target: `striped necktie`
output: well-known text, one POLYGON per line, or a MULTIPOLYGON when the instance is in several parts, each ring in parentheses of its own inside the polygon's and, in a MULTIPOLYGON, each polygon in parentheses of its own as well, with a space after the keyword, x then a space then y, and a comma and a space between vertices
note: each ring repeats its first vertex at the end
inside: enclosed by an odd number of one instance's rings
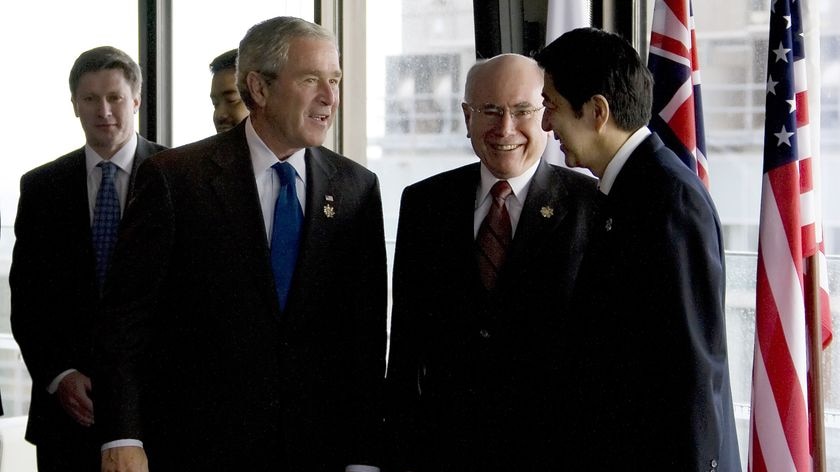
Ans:
POLYGON ((511 222, 505 204, 506 198, 513 192, 507 180, 500 180, 492 188, 490 192, 493 199, 492 205, 487 215, 481 224, 477 236, 478 265, 482 282, 487 289, 492 291, 495 287, 498 275, 504 263, 512 238, 512 231, 511 222))

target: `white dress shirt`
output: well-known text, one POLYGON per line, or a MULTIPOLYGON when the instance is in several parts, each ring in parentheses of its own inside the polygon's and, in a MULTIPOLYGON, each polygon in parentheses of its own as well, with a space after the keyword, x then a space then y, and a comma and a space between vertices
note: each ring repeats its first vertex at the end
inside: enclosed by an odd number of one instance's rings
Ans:
MULTIPOLYGON (((534 164, 517 177, 506 179, 513 191, 506 200, 506 208, 511 221, 512 237, 515 233, 530 185, 539 164, 539 159, 534 164)), ((480 226, 492 206, 492 197, 490 191, 494 184, 502 179, 496 178, 481 162, 480 169, 481 183, 477 190, 475 203, 474 218, 474 238, 477 237, 480 226)))
POLYGON ((619 149, 604 171, 604 176, 599 180, 598 188, 603 194, 608 195, 615 180, 628 159, 632 153, 652 132, 647 127, 643 126, 632 134, 619 149))
MULTIPOLYGON (((280 190, 280 179, 272 166, 280 160, 267 146, 257 134, 252 125, 249 116, 246 120, 245 132, 248 145, 266 232, 266 236, 270 245, 275 203, 280 190)), ((292 165, 296 172, 296 192, 302 211, 305 216, 305 184, 306 180, 305 149, 301 149, 288 157, 285 161, 292 165)))

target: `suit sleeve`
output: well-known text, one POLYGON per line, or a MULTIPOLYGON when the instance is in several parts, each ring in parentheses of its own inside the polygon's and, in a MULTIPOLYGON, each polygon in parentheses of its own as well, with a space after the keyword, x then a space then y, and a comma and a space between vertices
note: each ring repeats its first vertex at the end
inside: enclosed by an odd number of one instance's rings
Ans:
POLYGON ((378 180, 374 175, 364 193, 360 209, 360 219, 356 222, 359 238, 357 246, 356 275, 353 292, 355 296, 351 311, 355 317, 353 338, 355 370, 351 383, 353 403, 350 432, 354 455, 348 459, 348 464, 380 465, 382 458, 382 391, 385 369, 387 314, 387 263, 384 242, 384 229, 381 198, 378 180))
POLYGON ((419 225, 412 189, 407 187, 402 196, 394 263, 393 284, 393 304, 391 322, 388 369, 386 379, 386 446, 389 465, 395 470, 415 470, 419 465, 419 451, 423 451, 421 425, 419 379, 419 371, 421 360, 420 346, 422 337, 420 319, 423 303, 416 288, 422 286, 420 270, 423 265, 418 231, 419 225))
POLYGON ((168 184, 163 173, 153 160, 149 160, 142 165, 138 172, 134 196, 128 204, 121 228, 104 294, 102 309, 97 321, 95 341, 95 366, 93 382, 97 401, 97 422, 103 442, 121 439, 143 439, 143 409, 155 407, 145 404, 144 387, 148 385, 150 373, 143 361, 147 358, 155 305, 161 282, 165 278, 174 237, 173 220, 173 208, 168 184))
POLYGON ((21 188, 15 227, 16 238, 9 278, 11 293, 11 327, 36 388, 45 388, 58 375, 69 368, 79 368, 73 330, 63 329, 63 322, 81 322, 81 320, 69 320, 55 300, 60 297, 54 290, 66 286, 67 282, 56 278, 56 267, 52 260, 55 243, 51 238, 61 228, 50 226, 56 224, 46 212, 46 206, 50 204, 40 190, 43 186, 31 176, 24 176, 21 180, 21 188))
POLYGON ((727 356, 724 301, 725 281, 723 250, 718 219, 711 201, 702 194, 683 187, 674 198, 675 205, 665 212, 664 232, 661 236, 661 249, 654 257, 660 258, 663 285, 656 295, 665 301, 658 319, 664 324, 660 329, 662 343, 655 359, 665 363, 662 371, 674 376, 662 394, 674 418, 683 418, 691 424, 690 437, 685 445, 687 456, 697 454, 687 467, 705 467, 713 459, 721 464, 721 470, 739 467, 736 456, 732 462, 726 457, 727 451, 731 452, 735 437, 728 437, 734 430, 727 356))

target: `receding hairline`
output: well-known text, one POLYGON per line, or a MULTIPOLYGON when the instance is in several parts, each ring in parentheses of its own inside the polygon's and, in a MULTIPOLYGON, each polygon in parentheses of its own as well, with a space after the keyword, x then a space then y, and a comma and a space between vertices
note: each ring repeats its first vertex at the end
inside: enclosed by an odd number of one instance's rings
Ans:
POLYGON ((531 67, 541 76, 542 70, 536 61, 529 57, 520 54, 512 53, 503 53, 485 60, 481 62, 477 62, 468 70, 465 82, 464 96, 464 100, 469 102, 474 88, 475 82, 483 76, 510 62, 518 62, 522 63, 520 67, 531 67))

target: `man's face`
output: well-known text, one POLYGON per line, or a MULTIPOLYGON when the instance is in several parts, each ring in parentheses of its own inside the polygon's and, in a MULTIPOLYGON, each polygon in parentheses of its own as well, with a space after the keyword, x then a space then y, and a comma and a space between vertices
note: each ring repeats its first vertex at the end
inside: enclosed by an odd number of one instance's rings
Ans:
POLYGON ((334 120, 339 103, 339 85, 342 75, 339 63, 338 53, 334 44, 330 41, 311 38, 296 38, 290 45, 288 60, 276 78, 269 78, 260 114, 268 128, 270 147, 277 152, 276 147, 285 149, 282 153, 288 155, 297 150, 323 144, 329 128, 334 120))
POLYGON ((217 133, 219 133, 229 130, 238 124, 248 116, 249 112, 241 98, 236 85, 235 69, 225 69, 219 71, 213 75, 211 86, 210 96, 214 109, 213 120, 217 133))
POLYGON ((565 164, 570 167, 582 167, 592 170, 592 162, 588 162, 587 158, 596 155, 590 152, 592 132, 586 125, 584 117, 576 115, 569 101, 560 95, 554 87, 550 75, 546 74, 542 95, 545 111, 542 121, 542 128, 546 131, 553 132, 554 138, 559 141, 561 149, 565 156, 565 164))
POLYGON ((493 175, 500 179, 512 178, 520 175, 537 161, 542 155, 546 145, 547 135, 540 127, 542 116, 540 91, 542 86, 542 74, 536 66, 519 57, 504 57, 484 65, 472 80, 469 102, 463 105, 467 129, 475 153, 493 175))
POLYGON ((140 106, 140 96, 134 94, 122 71, 118 69, 108 69, 84 73, 80 78, 78 86, 72 101, 75 113, 80 120, 87 142, 101 157, 108 159, 128 141, 134 132, 134 114, 140 106))

